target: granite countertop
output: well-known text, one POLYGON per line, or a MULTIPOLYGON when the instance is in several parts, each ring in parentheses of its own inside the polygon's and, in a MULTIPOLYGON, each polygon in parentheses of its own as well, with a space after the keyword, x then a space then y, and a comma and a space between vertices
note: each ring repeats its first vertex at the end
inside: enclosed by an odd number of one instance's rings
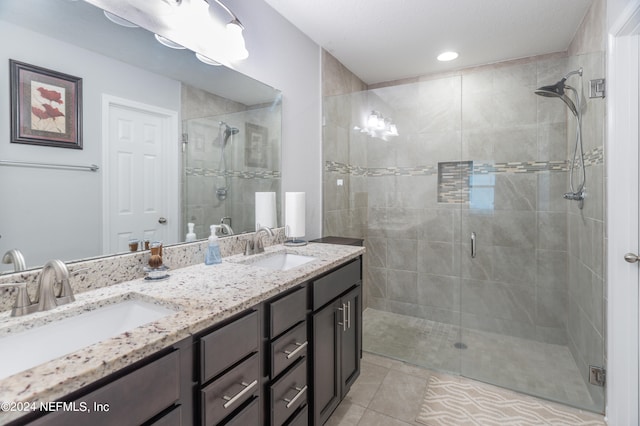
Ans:
MULTIPOLYGON (((285 247, 281 245, 267 247, 264 254, 255 255, 251 258, 266 256, 273 252, 282 251, 316 257, 313 261, 286 271, 276 271, 238 262, 246 261, 249 257, 237 255, 224 258, 221 264, 207 266, 200 264, 169 271, 169 278, 158 281, 139 279, 77 294, 76 302, 48 311, 15 318, 9 316, 9 312, 0 312, 0 336, 57 320, 80 310, 85 311, 122 300, 137 299, 175 309, 175 313, 117 336, 89 346, 41 365, 0 380, 0 402, 47 402, 56 400, 91 383, 138 361, 187 337, 310 279, 364 253, 363 247, 314 243, 301 247, 285 247)), ((26 413, 6 412, 0 411, 0 425, 26 413)))

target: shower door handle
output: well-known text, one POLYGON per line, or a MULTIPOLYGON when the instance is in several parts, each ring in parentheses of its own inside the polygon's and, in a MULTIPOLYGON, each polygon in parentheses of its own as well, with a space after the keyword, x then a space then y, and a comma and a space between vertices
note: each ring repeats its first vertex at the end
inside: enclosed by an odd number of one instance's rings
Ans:
POLYGON ((624 255, 624 257, 625 261, 629 263, 635 263, 640 261, 640 257, 637 255, 633 253, 628 253, 624 255))
POLYGON ((476 234, 477 233, 473 232, 471 234, 471 258, 475 258, 476 256, 476 234))

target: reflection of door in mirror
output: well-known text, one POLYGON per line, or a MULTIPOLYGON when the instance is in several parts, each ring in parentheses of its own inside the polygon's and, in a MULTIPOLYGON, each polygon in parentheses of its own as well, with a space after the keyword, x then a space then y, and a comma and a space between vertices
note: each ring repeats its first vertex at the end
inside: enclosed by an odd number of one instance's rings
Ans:
POLYGON ((170 216, 170 203, 177 203, 178 193, 171 190, 176 185, 169 185, 171 176, 177 176, 178 160, 170 154, 171 142, 176 142, 177 113, 137 102, 106 96, 104 96, 105 130, 104 140, 105 158, 109 163, 109 173, 105 175, 104 185, 105 203, 105 232, 104 236, 105 252, 121 252, 129 249, 129 241, 133 239, 171 243, 171 228, 175 228, 178 223, 175 217, 170 216))

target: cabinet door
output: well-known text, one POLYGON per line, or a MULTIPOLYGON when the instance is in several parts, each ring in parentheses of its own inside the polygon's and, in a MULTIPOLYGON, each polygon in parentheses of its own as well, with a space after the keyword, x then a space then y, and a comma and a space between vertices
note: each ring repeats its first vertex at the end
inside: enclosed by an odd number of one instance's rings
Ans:
POLYGON ((313 314, 313 375, 314 379, 313 386, 313 425, 323 425, 340 402, 339 358, 340 348, 340 339, 343 328, 338 322, 342 323, 342 306, 339 299, 313 314))
POLYGON ((359 285, 341 298, 341 306, 344 310, 345 322, 345 326, 339 328, 341 341, 340 378, 341 398, 344 398, 352 385, 359 375, 360 371, 361 345, 361 316, 362 310, 361 301, 362 299, 361 286, 359 285))

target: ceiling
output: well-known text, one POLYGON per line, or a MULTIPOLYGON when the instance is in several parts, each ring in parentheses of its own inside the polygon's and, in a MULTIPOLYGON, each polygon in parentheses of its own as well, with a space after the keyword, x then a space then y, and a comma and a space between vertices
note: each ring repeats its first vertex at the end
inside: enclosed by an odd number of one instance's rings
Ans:
POLYGON ((567 49, 593 0, 266 0, 273 8, 337 59, 366 83, 371 84, 513 59, 567 50, 567 49), (444 50, 454 50, 460 53, 459 59, 446 63, 437 61, 436 56, 444 50))

